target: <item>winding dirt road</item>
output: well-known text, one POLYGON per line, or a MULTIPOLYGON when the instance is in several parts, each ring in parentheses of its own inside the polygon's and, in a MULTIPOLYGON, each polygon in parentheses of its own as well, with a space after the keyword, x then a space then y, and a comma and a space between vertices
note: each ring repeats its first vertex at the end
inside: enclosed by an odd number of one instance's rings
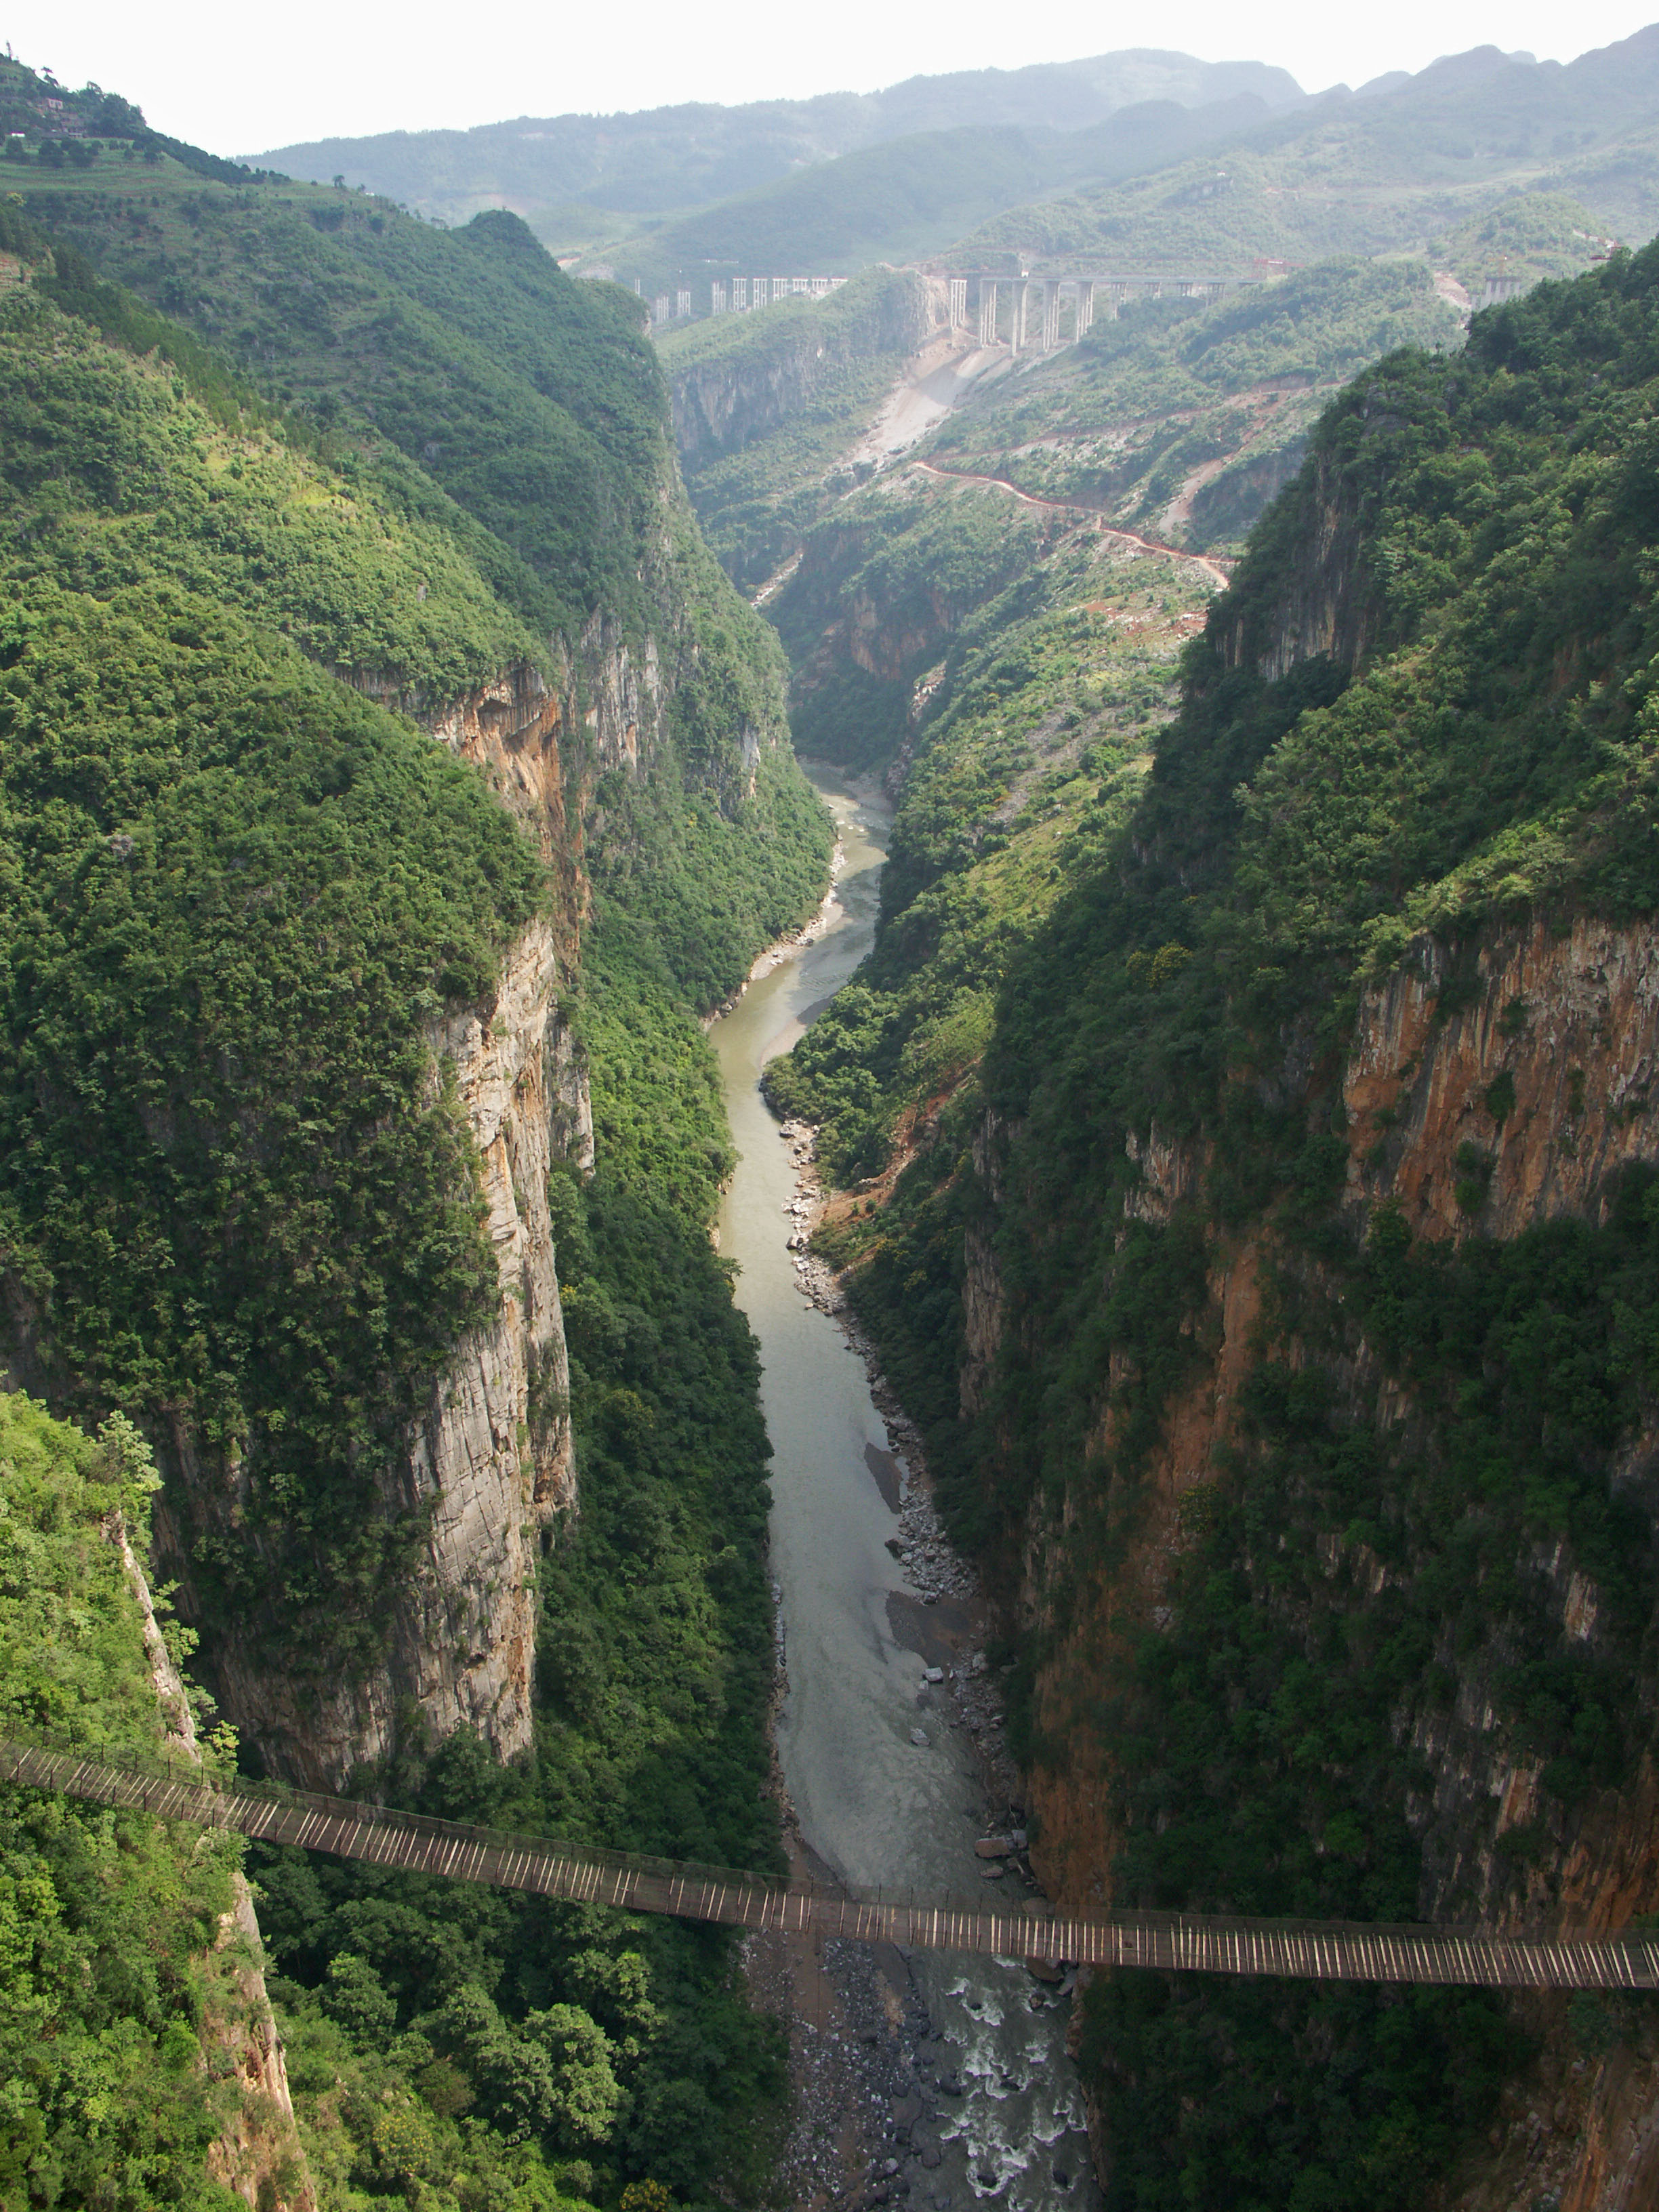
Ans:
POLYGON ((1230 580, 1224 568, 1209 557, 1152 539, 1103 520, 1100 510, 1079 502, 1048 500, 1025 491, 1004 477, 960 470, 947 469, 924 460, 915 460, 909 465, 943 480, 982 484, 1003 491, 1020 502, 1036 508, 1097 520, 1105 535, 1121 540, 1142 551, 1182 561, 1199 568, 1220 589, 1226 589, 1230 580))

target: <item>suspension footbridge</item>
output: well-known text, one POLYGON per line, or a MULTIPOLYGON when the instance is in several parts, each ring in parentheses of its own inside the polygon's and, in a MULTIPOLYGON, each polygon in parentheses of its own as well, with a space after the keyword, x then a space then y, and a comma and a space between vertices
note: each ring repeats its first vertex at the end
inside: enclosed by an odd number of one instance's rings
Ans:
POLYGON ((0 1740, 0 1781, 376 1864, 579 1902, 784 1933, 809 1933, 1033 1961, 1295 1978, 1536 1989, 1650 1989, 1659 1987, 1659 1937, 1500 1933, 1468 1928, 1268 1920, 1150 1912, 1063 1912, 1043 1901, 1006 1902, 847 1888, 564 1844, 248 1781, 204 1776, 198 1766, 62 1751, 0 1740))

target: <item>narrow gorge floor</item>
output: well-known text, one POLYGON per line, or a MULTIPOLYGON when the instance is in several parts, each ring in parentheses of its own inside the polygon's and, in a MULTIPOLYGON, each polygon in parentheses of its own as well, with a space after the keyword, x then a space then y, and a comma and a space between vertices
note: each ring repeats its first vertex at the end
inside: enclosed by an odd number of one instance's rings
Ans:
MULTIPOLYGON (((986 1766, 974 1747, 981 1674, 975 1607, 951 1593, 950 1571, 923 1563, 913 1538, 928 1505, 873 1397, 865 1362, 840 1324, 808 1297, 788 1242, 796 1231, 797 1162, 757 1088, 765 1062, 790 1046, 869 951, 875 924, 887 816, 877 800, 821 769, 813 777, 842 827, 842 866, 829 928, 763 976, 714 1029, 733 1136, 742 1157, 720 1218, 721 1250, 740 1266, 737 1294, 763 1348, 764 1409, 775 1451, 770 1558, 778 1597, 784 1689, 775 1734, 795 1851, 806 1864, 859 1884, 975 1892, 986 1874, 975 1839, 1009 1820, 1007 1802, 988 1803, 986 1766), (909 1543, 908 1567, 889 1546, 909 1543)), ((939 2212, 982 2198, 1024 2212, 1096 2203, 1079 2094, 1065 2046, 1070 1999, 1018 1965, 832 1942, 808 1954, 763 1938, 750 1961, 763 1999, 790 2011, 799 2111, 787 2179, 796 2204, 899 2201, 939 2212)))

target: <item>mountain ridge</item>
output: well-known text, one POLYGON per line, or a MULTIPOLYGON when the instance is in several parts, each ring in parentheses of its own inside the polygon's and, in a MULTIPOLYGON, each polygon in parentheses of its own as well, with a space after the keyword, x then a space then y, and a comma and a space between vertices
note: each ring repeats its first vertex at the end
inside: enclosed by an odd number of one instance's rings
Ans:
POLYGON ((831 92, 804 100, 752 101, 730 109, 709 101, 617 114, 522 117, 466 131, 382 133, 366 139, 331 137, 287 146, 279 166, 323 182, 341 173, 349 183, 410 200, 418 211, 449 217, 495 203, 487 195, 541 191, 541 205, 574 199, 636 213, 702 205, 784 177, 804 161, 819 161, 918 131, 975 125, 1077 130, 1143 100, 1167 99, 1193 108, 1249 92, 1271 107, 1297 104, 1306 96, 1286 71, 1257 62, 1211 64, 1159 49, 1132 49, 1073 62, 914 77, 871 94, 831 92), (490 149, 502 165, 496 178, 420 196, 406 157, 415 149, 453 159, 467 148, 490 149), (514 160, 514 148, 529 144, 555 149, 514 160), (678 154, 679 169, 661 166, 663 153, 678 154), (709 132, 725 132, 717 152, 708 150, 709 132), (655 151, 658 168, 642 169, 641 155, 655 151))

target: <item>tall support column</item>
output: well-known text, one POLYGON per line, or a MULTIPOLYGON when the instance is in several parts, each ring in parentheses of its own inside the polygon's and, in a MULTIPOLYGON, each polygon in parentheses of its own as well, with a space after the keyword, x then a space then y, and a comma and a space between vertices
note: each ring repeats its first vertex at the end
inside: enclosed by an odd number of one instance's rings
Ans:
POLYGON ((1079 339, 1091 328, 1095 308, 1095 287, 1092 281, 1080 281, 1079 286, 1079 301, 1077 336, 1079 339))
POLYGON ((1018 355, 1021 349, 1024 334, 1027 286, 1023 277, 1014 283, 1012 295, 1009 343, 1012 353, 1018 355))
POLYGON ((732 281, 732 307, 734 312, 745 312, 748 306, 748 279, 741 277, 734 277, 732 281))
POLYGON ((1043 306, 1043 322, 1042 343, 1044 351, 1056 349, 1060 342, 1060 288, 1059 281, 1046 281, 1042 286, 1043 306))
POLYGON ((998 286, 994 281, 981 278, 979 288, 980 317, 980 342, 982 346, 988 347, 996 344, 998 335, 998 286))
POLYGON ((683 289, 676 290, 676 319, 689 319, 691 312, 691 295, 689 289, 683 289))
POLYGON ((716 315, 722 314, 727 311, 727 287, 724 282, 714 281, 711 284, 711 314, 716 315))
POLYGON ((952 329, 965 327, 967 323, 967 281, 963 278, 951 278, 949 282, 949 323, 952 329))

